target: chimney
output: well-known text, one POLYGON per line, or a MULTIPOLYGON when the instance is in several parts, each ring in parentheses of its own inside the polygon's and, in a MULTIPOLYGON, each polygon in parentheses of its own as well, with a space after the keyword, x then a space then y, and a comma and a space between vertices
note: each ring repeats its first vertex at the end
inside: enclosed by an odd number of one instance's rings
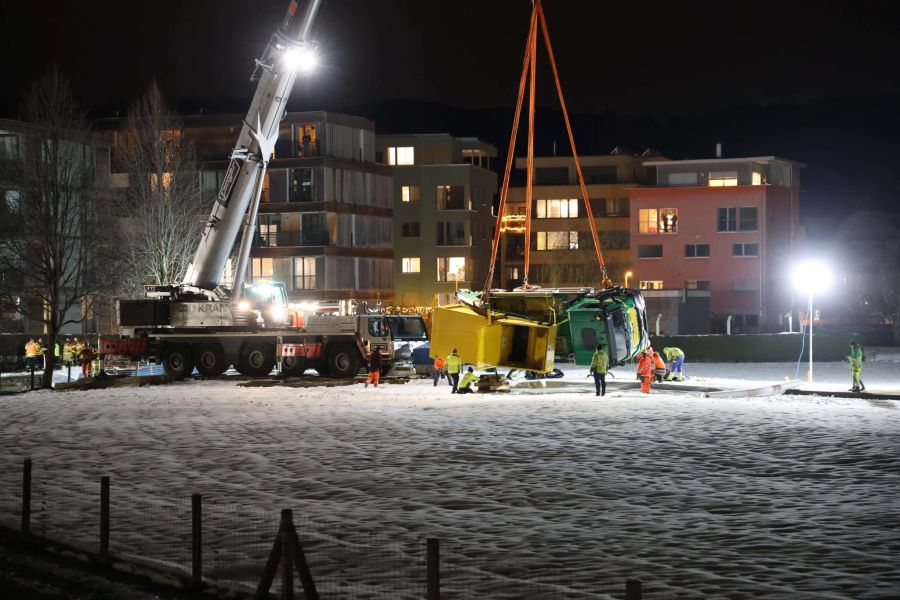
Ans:
POLYGON ((721 142, 717 142, 715 148, 716 146, 716 158, 722 158, 722 144, 721 142))

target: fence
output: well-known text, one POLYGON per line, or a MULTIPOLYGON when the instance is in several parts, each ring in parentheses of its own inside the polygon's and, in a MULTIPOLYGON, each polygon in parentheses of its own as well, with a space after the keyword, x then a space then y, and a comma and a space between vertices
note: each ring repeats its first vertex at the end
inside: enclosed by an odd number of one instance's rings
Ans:
MULTIPOLYGON (((196 494, 172 501, 144 494, 133 485, 120 485, 104 476, 92 480, 67 471, 42 468, 26 458, 22 463, 8 461, 0 464, 0 525, 32 536, 73 546, 103 559, 129 561, 170 574, 198 589, 209 584, 247 595, 255 594, 286 523, 294 519, 291 511, 276 512, 221 502, 196 494)), ((376 536, 338 530, 321 531, 302 518, 294 524, 318 594, 303 593, 302 598, 407 599, 580 599, 637 600, 649 597, 638 580, 598 587, 595 582, 579 584, 581 572, 533 555, 525 560, 513 560, 507 550, 497 550, 495 556, 478 555, 460 544, 432 539, 407 539, 387 533, 376 536)), ((276 577, 270 592, 295 597, 276 577)), ((281 565, 291 570, 282 552, 281 565)))

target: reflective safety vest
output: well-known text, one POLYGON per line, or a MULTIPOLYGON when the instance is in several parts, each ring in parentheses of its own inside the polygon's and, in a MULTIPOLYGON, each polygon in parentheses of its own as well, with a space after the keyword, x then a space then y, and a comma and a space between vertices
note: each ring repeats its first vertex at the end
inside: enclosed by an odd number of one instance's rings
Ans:
POLYGON ((447 372, 451 374, 459 373, 462 363, 461 359, 458 354, 450 354, 446 360, 447 372))
POLYGON ((590 367, 593 371, 599 374, 603 374, 608 372, 609 359, 607 354, 602 350, 597 350, 593 355, 590 367))
POLYGON ((672 361, 679 357, 684 356, 684 352, 681 349, 673 347, 668 347, 663 350, 668 361, 672 361))
POLYGON ((25 354, 27 358, 32 358, 36 356, 36 344, 30 341, 25 344, 25 354))
POLYGON ((42 344, 39 342, 35 342, 35 351, 34 349, 35 354, 34 355, 38 357, 43 356, 44 352, 44 348, 42 344))
POLYGON ((471 384, 477 382, 478 378, 474 373, 470 373, 466 372, 463 376, 459 384, 459 388, 468 388, 471 384))

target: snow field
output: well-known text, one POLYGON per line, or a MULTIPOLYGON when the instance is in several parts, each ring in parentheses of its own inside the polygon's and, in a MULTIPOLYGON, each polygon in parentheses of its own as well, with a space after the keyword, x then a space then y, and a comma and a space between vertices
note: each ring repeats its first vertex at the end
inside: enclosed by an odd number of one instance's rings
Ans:
MULTIPOLYGON (((166 528, 181 521, 191 492, 204 493, 211 574, 249 582, 257 578, 277 526, 278 509, 291 507, 320 589, 334 597, 423 597, 424 537, 441 538, 445 591, 449 598, 619 598, 626 578, 643 579, 648 598, 900 598, 900 506, 895 499, 900 485, 900 402, 806 397, 707 399, 698 394, 650 394, 614 390, 601 400, 589 393, 451 396, 444 382, 436 388, 428 380, 366 389, 359 385, 324 388, 244 387, 228 381, 189 382, 165 386, 62 393, 36 392, 2 399, 1 462, 18 470, 21 457, 32 456, 37 468, 66 469, 67 479, 112 476, 114 494, 144 509, 120 513, 130 551, 167 546, 180 533, 166 528)), ((782 380, 796 365, 688 365, 685 373, 712 385, 748 387, 782 380)), ((866 363, 862 375, 869 389, 888 389, 899 371, 896 363, 866 363)), ((846 364, 816 364, 816 384, 842 386, 849 377, 846 364)), ((590 382, 578 368, 568 370, 566 380, 590 382)), ((619 380, 631 379, 630 371, 618 369, 619 380)))

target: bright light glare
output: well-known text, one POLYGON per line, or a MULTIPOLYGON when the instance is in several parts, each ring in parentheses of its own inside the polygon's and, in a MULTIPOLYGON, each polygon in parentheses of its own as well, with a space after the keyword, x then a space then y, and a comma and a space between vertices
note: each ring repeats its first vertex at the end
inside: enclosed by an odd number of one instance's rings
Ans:
POLYGON ((240 301, 238 304, 238 309, 242 312, 247 312, 250 310, 251 306, 250 302, 246 301, 240 301))
POLYGON ((832 277, 832 272, 825 264, 818 262, 807 262, 799 265, 795 268, 793 275, 794 284, 797 289, 808 294, 816 294, 826 289, 831 285, 832 277))
POLYGON ((282 59, 285 65, 291 69, 297 69, 304 73, 310 73, 315 70, 318 63, 318 57, 314 48, 310 47, 302 48, 300 47, 288 48, 283 54, 282 59))
POLYGON ((271 310, 271 314, 274 320, 284 322, 287 318, 287 309, 283 306, 273 306, 271 310))

